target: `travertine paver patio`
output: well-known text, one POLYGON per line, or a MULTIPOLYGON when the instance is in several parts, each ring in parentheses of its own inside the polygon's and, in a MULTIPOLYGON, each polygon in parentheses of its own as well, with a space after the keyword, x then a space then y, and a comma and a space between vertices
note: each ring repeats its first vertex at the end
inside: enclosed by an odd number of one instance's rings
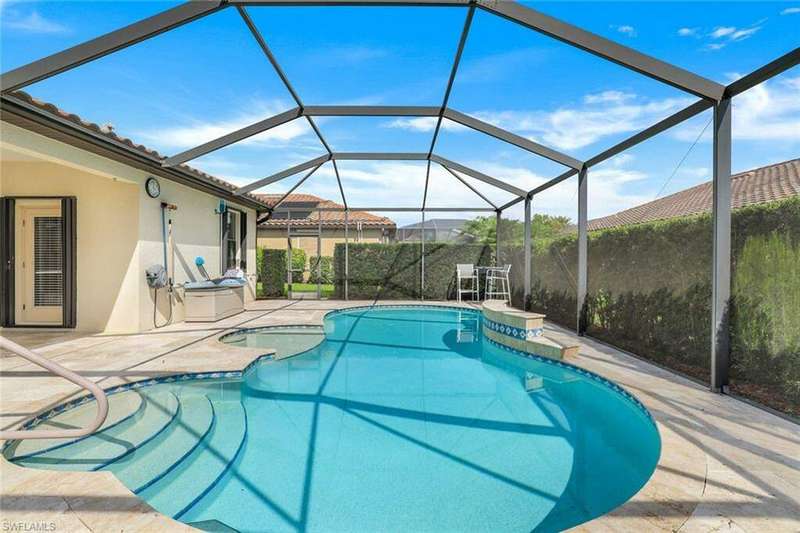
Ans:
MULTIPOLYGON (((610 514, 577 528, 588 531, 800 531, 800 426, 732 398, 713 394, 701 386, 589 339, 578 339, 572 333, 547 325, 548 335, 567 344, 580 343, 580 355, 570 361, 615 381, 636 395, 646 405, 658 422, 663 448, 658 468, 649 482, 633 499, 610 514)), ((214 324, 178 324, 144 334, 110 336, 26 330, 6 330, 1 333, 101 383, 105 387, 171 373, 241 369, 265 350, 227 347, 216 339, 231 328, 278 324, 318 324, 330 309, 367 304, 371 302, 303 301, 273 301, 254 302, 247 312, 214 324)), ((20 468, 4 460, 0 460, 0 527, 37 523, 56 531, 165 531, 191 528, 159 514, 136 497, 109 472, 63 472, 20 468)), ((4 353, 0 359, 0 425, 5 428, 81 392, 69 383, 52 376, 14 356, 4 353)))

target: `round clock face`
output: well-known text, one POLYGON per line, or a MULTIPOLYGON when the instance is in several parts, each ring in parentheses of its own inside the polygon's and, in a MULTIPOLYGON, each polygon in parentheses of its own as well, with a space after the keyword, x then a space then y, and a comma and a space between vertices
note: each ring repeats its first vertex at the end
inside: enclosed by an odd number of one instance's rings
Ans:
POLYGON ((152 177, 147 180, 145 185, 146 187, 146 191, 150 197, 155 198, 159 197, 160 191, 160 183, 154 178, 152 177))

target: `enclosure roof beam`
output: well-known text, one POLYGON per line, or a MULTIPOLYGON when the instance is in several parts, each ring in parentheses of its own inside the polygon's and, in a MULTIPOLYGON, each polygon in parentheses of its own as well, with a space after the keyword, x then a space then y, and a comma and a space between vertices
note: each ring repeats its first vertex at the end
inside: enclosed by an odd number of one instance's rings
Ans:
POLYGON ((313 7, 349 6, 356 7, 402 7, 406 6, 433 7, 463 7, 470 4, 472 0, 228 0, 228 4, 237 5, 272 6, 313 7))
POLYGON ((270 205, 269 212, 273 211, 283 203, 290 195, 319 169, 325 162, 322 162, 314 167, 293 186, 285 193, 281 196, 277 202, 271 206, 270 205))
POLYGON ((427 153, 381 152, 332 152, 332 159, 337 160, 361 160, 382 161, 403 160, 424 161, 428 159, 427 153))
POLYGON ((452 170, 443 164, 439 163, 443 168, 473 192, 495 209, 498 209, 497 205, 492 202, 484 195, 471 185, 465 180, 460 176, 452 170))
POLYGON ((336 160, 332 159, 332 163, 338 186, 344 207, 347 208, 348 206, 341 179, 336 160))
POLYGON ((429 159, 451 169, 456 170, 473 178, 491 185, 521 197, 525 197, 527 192, 503 181, 487 175, 473 169, 434 154, 429 159))
POLYGON ((575 169, 571 169, 567 171, 530 191, 530 196, 533 196, 542 192, 572 177, 578 174, 579 170, 575 169))
MULTIPOLYGON (((303 109, 304 106, 297 92, 289 81, 287 76, 269 47, 260 32, 243 6, 237 6, 237 10, 259 46, 289 92, 299 108, 303 109)), ((306 116, 306 120, 329 155, 332 151, 330 147, 315 122, 310 116, 306 116)))
POLYGON ((583 162, 568 155, 562 153, 558 151, 534 142, 524 137, 518 135, 460 112, 447 108, 444 113, 444 117, 477 131, 481 132, 555 162, 571 168, 578 169, 582 168, 583 162))
MULTIPOLYGON (((527 197, 531 197, 544 191, 579 173, 579 169, 569 169, 569 170, 537 187, 527 193, 527 197)), ((501 211, 509 208, 524 200, 524 198, 517 198, 499 207, 501 211)))
MULTIPOLYGON (((351 207, 346 209, 343 207, 313 208, 314 211, 328 212, 361 211, 394 212, 495 212, 495 208, 477 207, 428 207, 424 208, 418 207, 388 207, 374 206, 362 207, 351 207)), ((275 212, 283 212, 300 211, 304 209, 285 207, 275 209, 275 212)))
POLYGON ((247 126, 235 131, 166 159, 162 164, 164 167, 172 167, 186 162, 245 139, 299 118, 302 110, 298 107, 247 126))
POLYGON ((316 158, 294 166, 272 175, 261 179, 239 188, 233 193, 236 195, 242 195, 248 193, 260 188, 279 181, 288 177, 326 162, 331 159, 331 155, 327 154, 316 158))
POLYGON ((433 117, 438 116, 441 108, 434 106, 369 106, 347 105, 314 105, 304 107, 302 113, 307 116, 348 116, 352 117, 361 116, 385 117, 400 116, 409 116, 420 117, 429 116, 433 117))
POLYGON ((730 98, 739 94, 799 64, 800 64, 800 46, 789 52, 728 85, 725 90, 725 96, 730 98))
POLYGON ((422 205, 422 209, 426 208, 428 192, 430 178, 431 162, 429 158, 427 161, 424 189, 422 205))
POLYGON ((0 76, 0 87, 3 93, 18 90, 26 86, 48 78, 132 45, 200 18, 224 8, 224 2, 218 0, 214 1, 190 1, 119 29, 7 72, 0 76))
POLYGON ((466 16, 453 62, 443 98, 442 104, 439 111, 437 121, 428 153, 428 157, 433 153, 441 126, 444 112, 447 107, 454 82, 466 42, 474 16, 475 9, 474 4, 471 4, 466 16))
POLYGON ((687 120, 712 107, 712 102, 705 100, 699 100, 693 104, 675 113, 653 125, 591 158, 586 162, 587 166, 593 166, 606 160, 642 142, 687 120))
POLYGON ((529 28, 632 70, 700 97, 716 101, 722 98, 725 86, 671 64, 667 63, 605 38, 544 14, 514 1, 477 0, 481 9, 520 24, 529 28))

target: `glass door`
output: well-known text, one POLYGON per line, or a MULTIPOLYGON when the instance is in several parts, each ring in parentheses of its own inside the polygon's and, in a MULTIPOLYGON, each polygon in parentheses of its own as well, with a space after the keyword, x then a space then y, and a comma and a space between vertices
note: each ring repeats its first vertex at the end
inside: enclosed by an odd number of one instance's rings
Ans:
POLYGON ((61 204, 60 200, 25 200, 16 202, 15 219, 16 234, 15 267, 15 312, 17 325, 48 325, 59 326, 63 323, 64 271, 64 249, 61 204))

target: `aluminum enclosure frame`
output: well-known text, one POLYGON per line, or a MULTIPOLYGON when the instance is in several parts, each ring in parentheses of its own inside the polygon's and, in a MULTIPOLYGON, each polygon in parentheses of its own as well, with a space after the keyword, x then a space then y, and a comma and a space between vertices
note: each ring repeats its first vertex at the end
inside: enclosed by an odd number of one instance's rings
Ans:
MULTIPOLYGON (((288 196, 328 161, 332 163, 344 207, 346 221, 351 210, 412 211, 428 212, 467 211, 495 212, 499 222, 503 211, 521 202, 525 203, 525 265, 530 267, 531 223, 531 204, 536 195, 576 175, 579 179, 578 194, 578 331, 582 334, 586 327, 582 304, 587 293, 587 190, 589 169, 706 110, 713 109, 713 228, 711 389, 724 392, 728 380, 729 348, 728 308, 730 297, 731 208, 730 198, 732 98, 800 63, 800 48, 795 49, 726 86, 572 25, 510 0, 197 0, 184 3, 155 15, 2 74, 0 80, 3 106, 16 103, 12 92, 230 7, 235 8, 296 103, 296 107, 163 160, 164 171, 175 172, 170 168, 299 118, 305 118, 327 153, 239 188, 235 194, 242 195, 300 172, 311 170, 269 210, 282 211, 281 205, 288 196), (448 108, 448 101, 476 9, 501 17, 700 98, 697 102, 600 153, 584 162, 478 119, 448 108), (247 6, 400 6, 461 8, 467 12, 442 103, 437 106, 305 106, 246 10, 247 6), (435 154, 436 141, 444 118, 503 141, 567 167, 566 171, 534 189, 527 191, 435 154), (435 117, 437 121, 428 153, 353 153, 333 151, 314 120, 314 116, 412 116, 435 117), (348 206, 336 160, 427 160, 424 197, 421 207, 357 208, 348 206), (426 206, 431 162, 436 162, 492 207, 486 208, 431 208, 426 206), (498 207, 458 175, 456 171, 515 195, 515 199, 498 207)), ((525 285, 526 302, 530 294, 530 282, 527 278, 525 285)))

